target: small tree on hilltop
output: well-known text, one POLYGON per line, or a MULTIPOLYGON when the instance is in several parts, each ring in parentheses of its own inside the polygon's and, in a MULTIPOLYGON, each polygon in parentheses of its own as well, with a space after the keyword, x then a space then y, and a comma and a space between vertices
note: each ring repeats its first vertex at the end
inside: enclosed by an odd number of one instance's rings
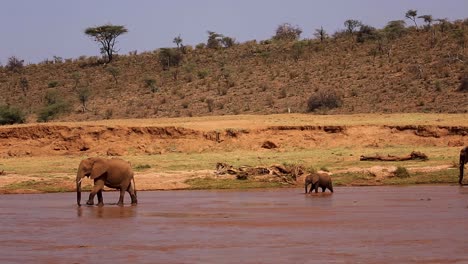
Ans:
POLYGON ((95 27, 90 27, 85 30, 84 33, 94 39, 94 41, 99 42, 101 46, 101 54, 106 55, 109 63, 113 60, 113 54, 116 53, 114 46, 116 42, 116 38, 121 35, 129 31, 123 26, 119 25, 106 24, 101 26, 95 27))
POLYGON ((221 40, 223 36, 222 35, 212 31, 208 31, 208 38, 206 46, 207 48, 216 49, 221 47, 221 40))
POLYGON ((24 66, 24 64, 23 66, 24 60, 21 60, 14 56, 13 56, 9 58, 8 57, 8 62, 6 66, 7 69, 14 72, 18 72, 22 70, 24 66))
POLYGON ((322 26, 320 29, 315 29, 315 31, 314 36, 319 39, 320 39, 320 42, 323 42, 328 36, 328 35, 325 30, 324 30, 322 26))
POLYGON ((432 26, 433 19, 431 15, 422 15, 417 18, 422 18, 426 24, 425 26, 427 30, 428 29, 432 26))
POLYGON ((385 27, 384 27, 383 31, 387 36, 390 39, 395 39, 401 37, 406 32, 405 25, 405 21, 401 20, 396 20, 394 21, 389 21, 385 27))
POLYGON ((175 43, 176 44, 178 49, 180 49, 183 45, 182 46, 182 41, 183 41, 180 35, 179 35, 173 39, 173 43, 175 43))
POLYGON ((346 27, 346 31, 350 34, 354 34, 354 33, 358 27, 362 26, 362 23, 360 21, 352 19, 349 19, 344 22, 344 26, 346 27))
POLYGON ((417 30, 418 28, 418 26, 416 22, 417 12, 417 10, 413 10, 411 9, 407 11, 405 15, 406 18, 412 20, 414 23, 417 30))
POLYGON ((272 38, 276 40, 280 40, 293 41, 299 39, 300 36, 302 32, 302 29, 297 26, 295 27, 288 23, 283 23, 277 27, 275 36, 272 38))

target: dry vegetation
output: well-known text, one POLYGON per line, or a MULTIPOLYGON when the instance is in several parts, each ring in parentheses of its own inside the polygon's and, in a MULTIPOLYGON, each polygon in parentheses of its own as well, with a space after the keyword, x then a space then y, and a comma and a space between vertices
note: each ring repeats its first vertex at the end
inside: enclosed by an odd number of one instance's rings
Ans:
POLYGON ((130 161, 135 169, 138 188, 142 190, 201 188, 244 188, 294 186, 302 184, 303 176, 291 178, 257 176, 238 181, 235 176, 216 174, 216 165, 220 162, 229 164, 237 168, 243 167, 300 166, 307 171, 324 170, 331 172, 336 185, 365 185, 431 183, 455 183, 457 179, 457 158, 461 146, 468 145, 468 127, 461 125, 468 118, 468 114, 402 114, 326 115, 283 114, 279 115, 246 115, 206 117, 126 120, 116 120, 0 126, 0 192, 28 192, 73 191, 75 173, 80 160, 89 156, 120 157, 130 161), (406 160, 383 163, 379 161, 360 161, 360 156, 387 155, 404 156, 413 151, 419 151, 427 155, 428 160, 406 160), (398 176, 397 170, 403 168, 409 172, 408 176, 398 176), (264 141, 274 142, 274 148, 264 148, 264 141), (284 179, 296 179, 295 183, 284 179))
POLYGON ((0 105, 14 106, 27 114, 27 122, 55 120, 70 121, 97 120, 119 118, 143 118, 178 117, 284 113, 289 112, 302 113, 308 111, 308 99, 313 96, 320 98, 331 93, 340 101, 330 109, 319 109, 315 112, 333 114, 422 112, 443 113, 464 113, 468 111, 468 94, 465 87, 467 70, 466 42, 468 35, 467 20, 445 24, 443 28, 440 23, 419 31, 407 27, 401 37, 371 38, 359 43, 356 36, 338 33, 322 42, 318 40, 283 41, 279 40, 252 41, 225 47, 209 48, 205 45, 185 46, 176 66, 162 67, 161 57, 177 49, 163 49, 148 52, 117 56, 110 64, 100 63, 100 58, 94 57, 49 61, 16 69, 5 67, 0 68, 0 105), (53 111, 62 112, 57 116, 51 115, 53 111), (55 106, 46 109, 47 104, 55 106))
MULTIPOLYGON (((452 22, 440 22, 417 30, 413 27, 401 29, 397 35, 388 34, 388 29, 377 30, 363 27, 359 34, 336 32, 332 38, 306 40, 273 38, 269 40, 234 43, 233 39, 211 32, 207 44, 166 49, 116 56, 108 63, 97 57, 82 57, 75 59, 61 59, 23 66, 17 58, 0 70, 0 124, 11 118, 27 124, 0 126, 0 192, 30 192, 71 191, 74 187, 73 179, 80 159, 89 156, 119 156, 131 162, 137 174, 137 185, 140 190, 202 188, 238 188, 291 186, 291 182, 266 177, 250 178, 240 181, 228 176, 214 175, 216 163, 220 162, 237 166, 300 166, 309 170, 331 171, 336 185, 368 185, 424 183, 455 183, 457 155, 461 146, 468 145, 468 110, 466 41, 468 37, 468 20, 452 22), (380 161, 358 161, 361 155, 382 157, 407 155, 415 150, 428 155, 428 161, 411 160, 382 165, 380 161), (221 37, 222 42, 217 43, 212 39, 221 37), (323 115, 303 114, 311 111, 323 115)), ((295 183, 302 184, 300 175, 295 183)))

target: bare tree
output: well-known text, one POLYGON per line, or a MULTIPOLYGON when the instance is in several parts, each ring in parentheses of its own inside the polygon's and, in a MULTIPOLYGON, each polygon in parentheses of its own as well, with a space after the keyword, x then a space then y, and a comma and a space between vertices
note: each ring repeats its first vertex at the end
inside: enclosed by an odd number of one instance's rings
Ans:
POLYGON ((328 35, 325 30, 324 30, 322 26, 321 27, 320 29, 315 29, 315 31, 314 36, 319 39, 320 39, 320 42, 323 42, 328 36, 328 35))

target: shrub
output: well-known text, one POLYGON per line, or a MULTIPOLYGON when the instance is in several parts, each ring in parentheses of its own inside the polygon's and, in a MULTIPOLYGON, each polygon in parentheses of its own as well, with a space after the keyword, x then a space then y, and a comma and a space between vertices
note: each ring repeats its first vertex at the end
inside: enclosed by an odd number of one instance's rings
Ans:
POLYGON ((405 22, 402 20, 394 20, 396 21, 391 21, 387 23, 383 30, 386 35, 389 39, 394 39, 398 38, 402 36, 406 33, 405 22))
POLYGON ((315 93, 309 97, 307 104, 307 109, 310 113, 318 109, 330 109, 340 107, 342 103, 342 99, 340 97, 335 91, 331 90, 322 90, 315 93))
POLYGON ((209 98, 204 101, 206 102, 208 109, 208 111, 211 112, 213 111, 214 104, 214 100, 210 98, 209 98))
POLYGON ((58 81, 52 81, 48 83, 48 87, 51 88, 57 87, 59 83, 58 81))
POLYGON ((25 116, 23 112, 20 109, 12 107, 5 105, 0 105, 0 125, 14 124, 17 123, 24 123, 25 121, 25 116))
POLYGON ((275 36, 272 38, 276 40, 280 40, 293 41, 299 39, 300 36, 302 32, 302 29, 297 26, 295 27, 288 23, 283 23, 277 27, 275 36))
POLYGON ((48 105, 55 104, 59 99, 59 95, 57 90, 51 88, 46 90, 46 93, 44 97, 46 105, 48 105))
POLYGON ((24 60, 21 60, 14 56, 13 56, 8 59, 8 62, 6 66, 7 69, 14 72, 18 72, 24 67, 23 62, 24 64, 24 60))
POLYGON ((88 101, 91 94, 89 87, 85 86, 86 87, 81 87, 81 88, 77 90, 79 100, 82 105, 82 112, 85 112, 87 108, 86 105, 87 101, 88 101))
POLYGON ((361 26, 358 32, 357 31, 357 36, 356 41, 360 43, 362 43, 368 40, 373 40, 377 38, 378 37, 378 33, 376 29, 374 27, 366 25, 361 25, 361 26))
POLYGON ((395 172, 395 176, 399 178, 406 178, 410 177, 408 170, 404 167, 398 166, 395 172))
POLYGON ((464 92, 468 92, 468 77, 465 77, 461 79, 460 86, 458 87, 457 91, 464 92))
POLYGON ((156 80, 151 78, 149 78, 144 80, 145 84, 146 87, 150 89, 152 93, 154 93, 158 91, 158 89, 156 85, 156 80))
POLYGON ((179 66, 183 59, 183 55, 181 51, 179 49, 169 48, 162 48, 159 53, 159 61, 162 67, 167 70, 168 69, 173 66, 179 66))
POLYGON ((209 73, 209 71, 205 69, 201 70, 200 69, 197 73, 197 77, 198 75, 199 79, 203 79, 207 77, 209 73))
POLYGON ((68 103, 62 101, 58 102, 55 102, 57 103, 47 105, 40 110, 38 116, 38 122, 47 122, 55 118, 62 113, 68 112, 70 107, 69 107, 68 103))

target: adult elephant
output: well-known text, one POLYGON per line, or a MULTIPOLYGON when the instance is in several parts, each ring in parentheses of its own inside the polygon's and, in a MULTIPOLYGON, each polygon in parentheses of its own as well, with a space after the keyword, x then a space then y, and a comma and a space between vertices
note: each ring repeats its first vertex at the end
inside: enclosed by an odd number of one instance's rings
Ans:
POLYGON ((332 193, 333 191, 332 181, 330 175, 322 173, 312 173, 308 175, 307 175, 305 179, 305 193, 308 193, 308 185, 310 184, 311 186, 309 192, 310 194, 314 188, 316 193, 318 192, 318 188, 321 188, 323 193, 328 188, 332 193))
POLYGON ((85 176, 94 180, 94 185, 86 205, 94 205, 94 197, 97 193, 98 201, 98 205, 103 206, 103 200, 102 193, 104 186, 120 190, 120 196, 117 205, 123 205, 124 195, 126 191, 130 194, 132 204, 137 204, 137 199, 134 178, 134 174, 131 168, 130 163, 121 159, 110 159, 98 158, 92 157, 94 158, 88 158, 81 161, 78 170, 76 178, 77 198, 77 203, 79 207, 81 204, 81 181, 85 176))
POLYGON ((459 177, 459 184, 462 185, 463 178, 464 174, 464 166, 467 162, 468 164, 468 146, 466 147, 464 147, 460 152, 459 169, 460 172, 459 177))

